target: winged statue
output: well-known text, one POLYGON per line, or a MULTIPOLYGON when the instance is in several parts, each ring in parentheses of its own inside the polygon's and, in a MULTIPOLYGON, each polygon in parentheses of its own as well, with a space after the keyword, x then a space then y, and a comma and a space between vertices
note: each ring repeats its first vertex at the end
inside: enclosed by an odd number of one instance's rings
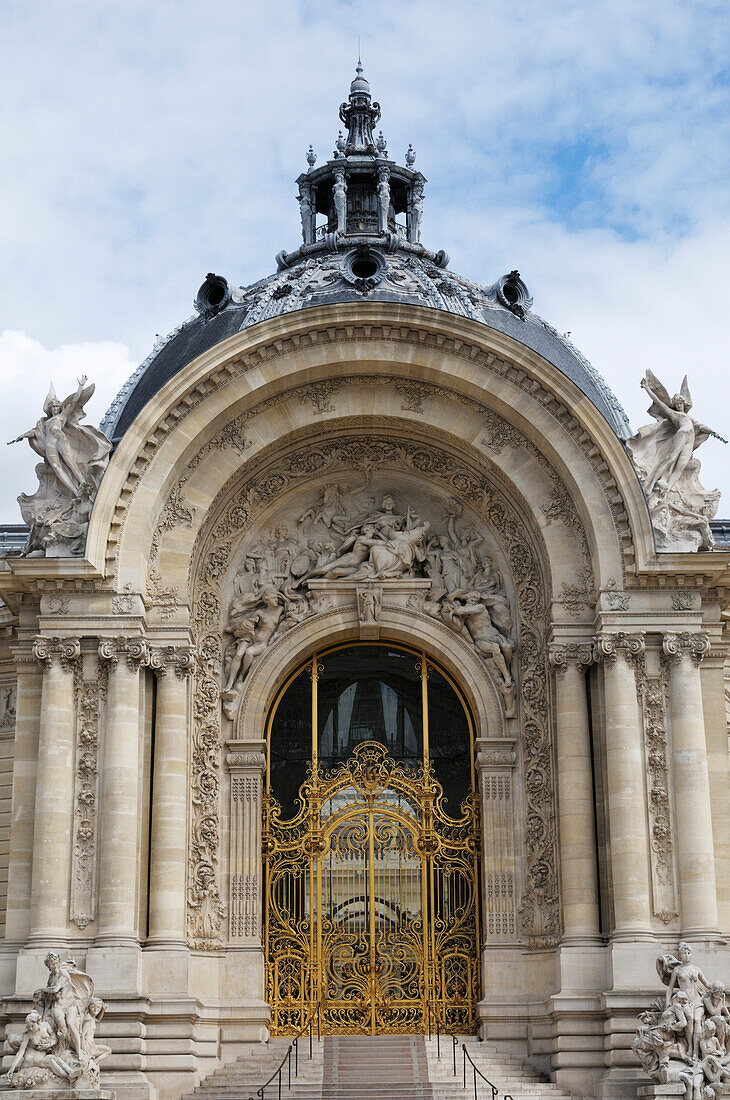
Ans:
POLYGON ((23 518, 31 529, 25 553, 30 556, 44 555, 53 546, 63 545, 68 553, 81 553, 91 510, 91 505, 108 462, 112 444, 98 429, 81 423, 85 415, 84 407, 96 389, 84 377, 80 378, 76 391, 61 401, 51 385, 43 406, 44 415, 34 427, 10 442, 15 443, 25 439, 42 460, 35 468, 40 483, 34 495, 22 493, 18 498, 23 518))
POLYGON ((678 393, 672 396, 652 372, 648 369, 640 385, 652 399, 648 411, 655 422, 640 429, 626 442, 647 496, 657 538, 658 549, 692 550, 711 547, 713 543, 709 522, 716 512, 720 494, 706 491, 699 481, 700 462, 694 455, 695 450, 711 436, 727 443, 719 434, 689 415, 693 405, 686 375, 678 393))

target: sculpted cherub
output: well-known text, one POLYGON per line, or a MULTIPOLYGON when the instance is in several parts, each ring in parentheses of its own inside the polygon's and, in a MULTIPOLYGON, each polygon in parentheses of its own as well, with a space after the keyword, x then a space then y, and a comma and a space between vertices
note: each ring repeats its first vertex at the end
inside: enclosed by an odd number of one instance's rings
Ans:
POLYGON ((703 1004, 706 1015, 714 1024, 718 1041, 724 1050, 727 1049, 730 1023, 730 1010, 727 1005, 725 983, 718 981, 712 983, 709 993, 703 999, 703 1004))
POLYGON ((9 1036, 8 1042, 15 1055, 7 1074, 8 1083, 12 1086, 16 1074, 21 1067, 55 1070, 50 1053, 56 1045, 57 1037, 51 1023, 43 1019, 38 1011, 33 1010, 25 1017, 25 1027, 21 1036, 9 1036))
POLYGON ((702 1069, 709 1083, 716 1086, 730 1077, 730 1069, 727 1064, 727 1056, 717 1037, 715 1025, 711 1019, 705 1019, 702 1024, 701 1035, 699 1041, 699 1051, 702 1069))

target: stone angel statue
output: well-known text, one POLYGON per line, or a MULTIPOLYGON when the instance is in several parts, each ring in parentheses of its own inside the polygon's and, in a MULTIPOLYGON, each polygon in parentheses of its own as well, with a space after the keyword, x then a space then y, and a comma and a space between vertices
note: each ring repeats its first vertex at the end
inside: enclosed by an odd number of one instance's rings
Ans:
POLYGON ((681 551, 712 547, 713 541, 708 522, 716 512, 719 494, 705 490, 698 479, 700 465, 693 452, 710 437, 728 442, 710 428, 693 419, 690 413, 692 402, 686 375, 679 393, 671 397, 665 387, 651 371, 647 370, 640 384, 653 400, 648 411, 656 422, 640 429, 627 443, 632 459, 644 486, 657 536, 657 548, 681 551))
POLYGON ((82 375, 75 392, 62 401, 58 399, 52 383, 43 406, 44 415, 33 428, 14 439, 11 444, 26 439, 43 461, 35 467, 40 485, 33 495, 21 494, 18 498, 23 518, 31 529, 25 553, 30 556, 43 556, 52 546, 63 545, 62 554, 81 553, 91 510, 91 505, 108 462, 112 444, 98 429, 80 423, 85 416, 84 407, 96 389, 82 375))
POLYGON ((669 491, 678 487, 686 471, 694 450, 709 438, 713 437, 728 442, 710 428, 694 420, 689 414, 693 404, 688 386, 687 375, 683 380, 680 392, 671 398, 667 390, 651 371, 647 370, 641 385, 653 400, 648 412, 658 423, 640 429, 629 443, 636 465, 645 470, 644 483, 647 494, 651 495, 655 489, 669 491))

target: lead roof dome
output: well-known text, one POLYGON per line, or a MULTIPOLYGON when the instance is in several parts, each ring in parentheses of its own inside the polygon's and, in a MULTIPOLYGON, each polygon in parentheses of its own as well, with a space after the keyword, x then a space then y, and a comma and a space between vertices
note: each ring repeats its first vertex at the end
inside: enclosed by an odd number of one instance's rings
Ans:
POLYGON ((125 384, 100 425, 116 445, 147 402, 171 378, 196 357, 235 334, 274 317, 321 305, 385 302, 423 306, 476 321, 505 334, 541 355, 577 385, 623 441, 631 434, 626 414, 605 381, 569 340, 532 311, 532 299, 518 271, 504 274, 488 288, 448 271, 448 254, 431 251, 420 242, 425 177, 414 168, 415 154, 410 145, 402 166, 390 159, 383 133, 373 134, 381 113, 359 62, 348 100, 340 106, 340 117, 348 136, 339 133, 332 158, 316 169, 316 155, 310 145, 307 157, 309 169, 298 178, 303 243, 294 253, 279 252, 277 272, 248 287, 233 286, 222 276, 208 274, 195 300, 196 313, 158 345, 125 384))

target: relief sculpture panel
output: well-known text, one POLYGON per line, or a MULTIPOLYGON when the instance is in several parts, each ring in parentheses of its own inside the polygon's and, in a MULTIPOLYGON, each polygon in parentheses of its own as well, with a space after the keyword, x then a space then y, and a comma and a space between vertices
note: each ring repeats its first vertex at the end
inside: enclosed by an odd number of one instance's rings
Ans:
POLYGON ((512 668, 515 647, 512 602, 502 579, 506 564, 497 569, 494 555, 501 556, 493 536, 454 498, 439 498, 394 476, 365 474, 358 485, 345 477, 331 480, 278 509, 265 528, 252 532, 241 547, 228 601, 225 631, 223 703, 227 716, 234 717, 242 685, 255 663, 275 638, 331 602, 327 582, 356 582, 363 621, 374 623, 376 605, 382 596, 382 582, 420 578, 424 583, 410 594, 411 605, 441 620, 467 641, 486 662, 504 699, 506 717, 516 716, 515 683, 512 668))

